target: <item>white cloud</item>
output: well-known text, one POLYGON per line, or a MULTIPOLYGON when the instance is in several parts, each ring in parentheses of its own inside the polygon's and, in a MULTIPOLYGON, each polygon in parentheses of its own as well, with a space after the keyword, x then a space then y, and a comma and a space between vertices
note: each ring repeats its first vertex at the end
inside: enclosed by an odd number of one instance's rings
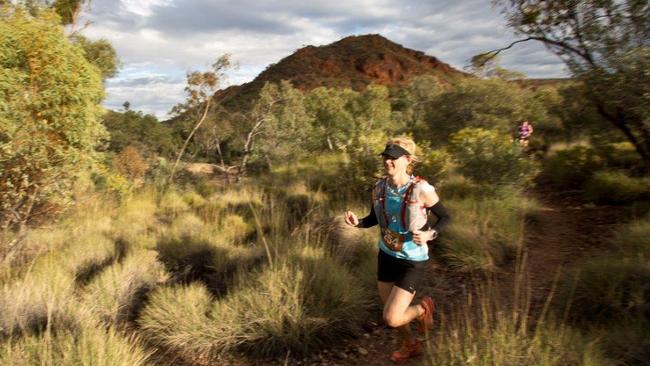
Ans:
POLYGON ((136 15, 146 17, 153 15, 153 8, 157 6, 167 6, 171 4, 172 0, 121 0, 121 6, 127 11, 136 15))

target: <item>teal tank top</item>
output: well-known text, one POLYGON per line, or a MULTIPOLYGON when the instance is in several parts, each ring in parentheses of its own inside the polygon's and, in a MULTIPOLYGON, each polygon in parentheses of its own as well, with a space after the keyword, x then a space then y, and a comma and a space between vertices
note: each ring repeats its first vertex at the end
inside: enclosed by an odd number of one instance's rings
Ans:
POLYGON ((388 219, 388 229, 406 235, 401 252, 393 251, 387 247, 380 235, 379 248, 387 254, 397 258, 415 261, 425 261, 429 259, 428 252, 428 248, 427 244, 419 245, 413 241, 412 234, 404 225, 401 219, 401 215, 402 203, 406 192, 413 179, 413 176, 410 182, 396 189, 387 184, 386 187, 386 200, 385 204, 386 210, 386 215, 388 219))

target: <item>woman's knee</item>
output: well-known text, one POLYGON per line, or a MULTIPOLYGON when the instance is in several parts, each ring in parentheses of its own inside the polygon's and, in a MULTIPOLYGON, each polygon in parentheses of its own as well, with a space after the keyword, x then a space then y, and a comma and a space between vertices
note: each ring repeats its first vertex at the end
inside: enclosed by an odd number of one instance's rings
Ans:
POLYGON ((398 327, 402 325, 402 315, 395 312, 384 312, 383 317, 384 322, 390 327, 398 327))

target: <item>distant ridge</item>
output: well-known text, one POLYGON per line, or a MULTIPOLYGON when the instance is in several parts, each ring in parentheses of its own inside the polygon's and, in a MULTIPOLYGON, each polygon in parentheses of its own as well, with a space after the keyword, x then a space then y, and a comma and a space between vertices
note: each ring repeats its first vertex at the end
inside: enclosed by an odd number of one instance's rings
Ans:
POLYGON ((305 91, 321 86, 342 88, 348 87, 359 91, 372 83, 389 86, 406 84, 415 76, 428 74, 433 76, 442 84, 449 84, 468 75, 433 57, 416 50, 408 49, 377 34, 349 36, 331 44, 317 47, 313 46, 303 47, 275 64, 271 64, 251 82, 227 88, 218 92, 217 97, 225 107, 234 107, 245 105, 257 96, 265 82, 279 82, 283 80, 290 80, 296 88, 305 91))

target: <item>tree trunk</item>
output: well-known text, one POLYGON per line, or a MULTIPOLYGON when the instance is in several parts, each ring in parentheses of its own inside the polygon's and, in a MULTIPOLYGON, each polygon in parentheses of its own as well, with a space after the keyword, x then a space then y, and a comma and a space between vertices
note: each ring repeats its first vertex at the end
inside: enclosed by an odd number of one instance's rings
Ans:
POLYGON ((650 141, 647 140, 643 141, 639 141, 629 126, 629 122, 621 112, 616 113, 616 115, 612 115, 611 113, 607 112, 603 104, 600 100, 594 100, 599 114, 622 132, 630 143, 632 143, 640 157, 642 158, 644 166, 646 169, 650 168, 650 141))
POLYGON ((245 175, 246 171, 247 162, 251 152, 253 151, 254 141, 255 136, 259 133, 259 130, 262 126, 266 120, 265 116, 257 120, 253 127, 249 132, 244 146, 242 163, 237 177, 238 182, 241 176, 245 175))
POLYGON ((181 158, 190 141, 194 134, 198 129, 205 119, 207 115, 212 97, 210 96, 206 101, 205 109, 202 116, 190 133, 184 143, 179 153, 173 166, 171 171, 170 176, 167 182, 168 187, 173 181, 174 175, 181 158))
POLYGON ((216 148, 220 162, 221 166, 224 170, 226 169, 222 153, 220 146, 220 142, 221 143, 219 138, 216 138, 216 148))

